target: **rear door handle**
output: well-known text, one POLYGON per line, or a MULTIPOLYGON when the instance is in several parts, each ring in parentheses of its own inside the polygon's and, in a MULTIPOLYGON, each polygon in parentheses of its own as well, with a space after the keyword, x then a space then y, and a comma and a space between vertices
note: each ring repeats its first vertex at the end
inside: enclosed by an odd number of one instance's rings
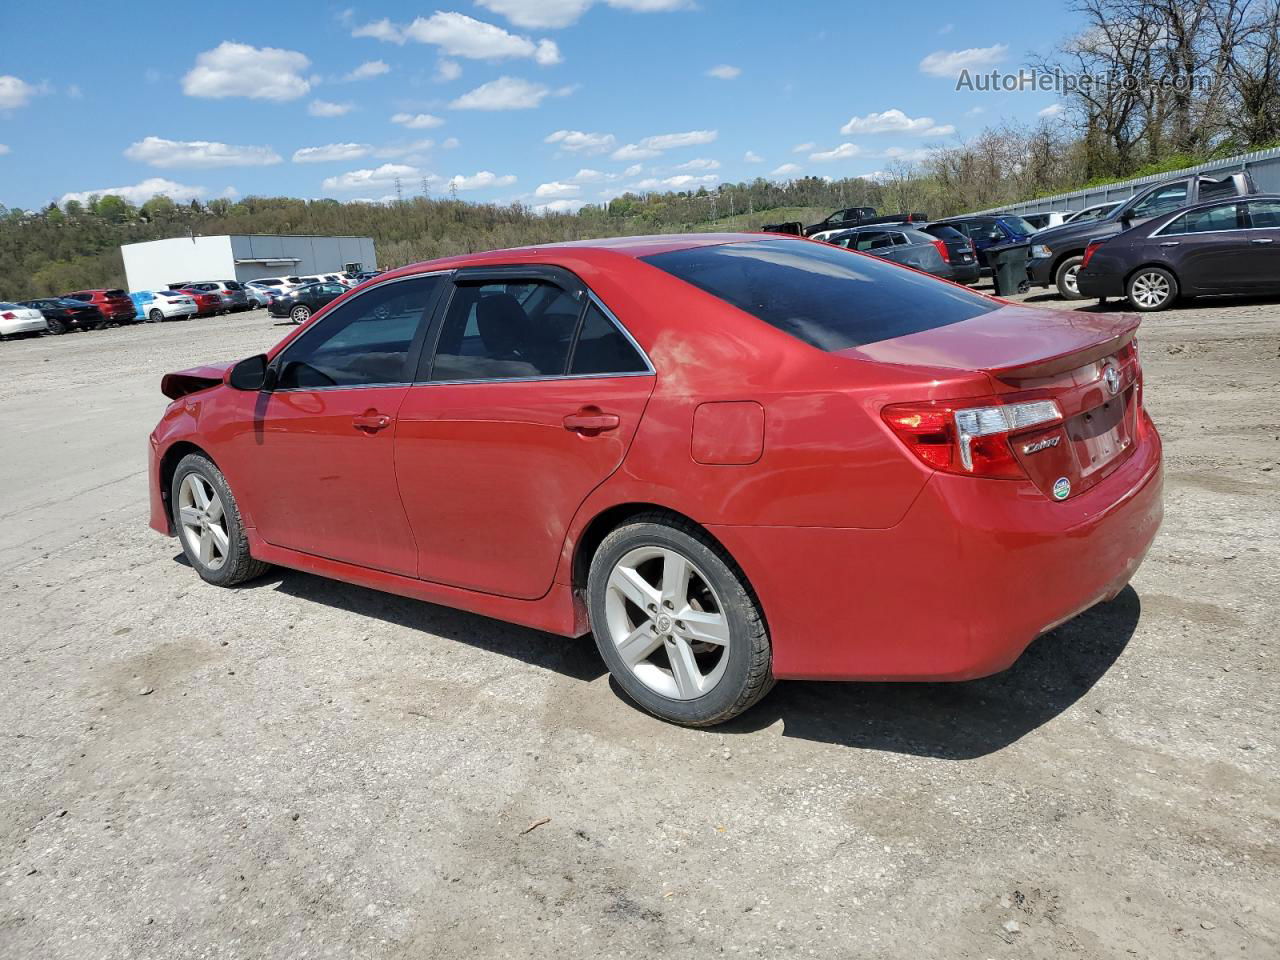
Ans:
POLYGON ((603 432, 617 429, 620 424, 620 419, 618 415, 602 412, 597 408, 589 407, 583 409, 576 413, 564 417, 563 424, 566 430, 589 435, 593 435, 603 432))
POLYGON ((1181 244, 1179 241, 1167 241, 1160 244, 1161 247, 1175 247, 1181 244))
POLYGON ((1274 243, 1274 238, 1254 238, 1251 243, 1258 244, 1270 244, 1274 243))
POLYGON ((355 428, 367 432, 374 433, 388 427, 392 422, 390 416, 378 414, 374 411, 369 411, 364 414, 353 417, 352 422, 355 428))

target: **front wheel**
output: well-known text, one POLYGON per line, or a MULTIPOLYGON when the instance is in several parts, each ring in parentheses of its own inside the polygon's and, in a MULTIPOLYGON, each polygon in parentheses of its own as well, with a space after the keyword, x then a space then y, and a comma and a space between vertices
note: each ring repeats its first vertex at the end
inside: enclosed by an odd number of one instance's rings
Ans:
POLYGON ((643 514, 608 535, 594 554, 588 578, 589 618, 600 654, 619 685, 638 705, 662 719, 689 726, 709 726, 729 720, 755 704, 772 688, 771 647, 759 606, 744 576, 720 546, 695 525, 663 513, 643 514))
POLYGON ((1167 270, 1157 267, 1148 267, 1139 270, 1129 279, 1126 290, 1127 297, 1134 308, 1142 312, 1150 312, 1162 310, 1171 305, 1178 296, 1178 284, 1176 278, 1167 270))
POLYGON ((165 318, 163 313, 158 309, 153 309, 149 312, 148 317, 149 321, 153 323, 158 323, 163 322, 165 318))
POLYGON ((61 335, 66 333, 68 328, 65 322, 56 318, 46 318, 46 325, 49 333, 53 335, 61 335))
POLYGON ((293 308, 290 313, 290 318, 294 324, 300 324, 308 320, 311 314, 311 309, 304 305, 298 305, 293 308))
POLYGON ((1066 259, 1059 266, 1055 275, 1055 284, 1060 295, 1066 300, 1078 300, 1083 298, 1078 287, 1078 274, 1083 261, 1083 256, 1074 256, 1066 259))
POLYGON ((232 586, 260 575, 270 566, 252 558, 236 501, 224 476, 215 464, 202 454, 194 453, 183 457, 175 470, 169 491, 173 524, 187 559, 203 580, 219 586, 232 586))

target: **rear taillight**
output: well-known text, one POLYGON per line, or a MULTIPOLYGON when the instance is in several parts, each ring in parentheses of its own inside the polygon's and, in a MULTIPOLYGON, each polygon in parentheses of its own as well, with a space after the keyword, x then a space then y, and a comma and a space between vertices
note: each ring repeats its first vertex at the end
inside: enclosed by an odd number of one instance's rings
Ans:
POLYGON ((1100 239, 1091 241, 1086 248, 1081 263, 1081 269, 1087 267, 1094 253, 1105 241, 1100 239))
POLYGON ((7 320, 16 320, 17 316, 14 312, 5 312, 0 314, 0 318, 7 320))
POLYGON ((950 263, 949 253, 945 243, 943 240, 935 238, 932 242, 938 251, 944 263, 950 263))
POLYGON ((883 419, 911 452, 927 466, 943 472, 992 478, 1019 479, 1027 476, 1014 455, 1008 439, 1010 435, 1034 427, 1056 423, 1062 420, 1061 410, 1054 400, 1033 400, 1028 402, 1004 403, 987 401, 943 402, 890 405, 882 410, 883 419))

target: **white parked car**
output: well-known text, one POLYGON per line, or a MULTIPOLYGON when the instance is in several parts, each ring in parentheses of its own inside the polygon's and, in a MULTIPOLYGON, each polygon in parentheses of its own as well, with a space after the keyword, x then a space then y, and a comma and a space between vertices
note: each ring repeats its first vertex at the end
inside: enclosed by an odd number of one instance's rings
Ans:
POLYGON ((267 307, 276 297, 281 296, 285 289, 284 285, 277 285, 259 280, 245 282, 243 286, 251 307, 256 308, 267 307))
POLYGON ((37 334, 48 331, 48 324, 40 310, 8 302, 0 302, 0 338, 15 336, 37 334))
POLYGON ((147 290, 129 294, 134 302, 138 318, 153 322, 194 316, 198 310, 195 300, 190 296, 174 290, 161 290, 153 291, 147 290))
POLYGON ((1022 215, 1022 219, 1033 226, 1037 231, 1047 229, 1061 225, 1066 222, 1072 215, 1072 211, 1044 211, 1040 212, 1022 215))

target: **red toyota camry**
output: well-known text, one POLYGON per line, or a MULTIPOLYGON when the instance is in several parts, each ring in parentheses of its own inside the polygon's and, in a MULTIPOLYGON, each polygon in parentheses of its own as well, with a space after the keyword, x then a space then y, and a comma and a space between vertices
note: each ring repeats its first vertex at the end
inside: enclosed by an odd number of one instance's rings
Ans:
POLYGON ((754 705, 777 679, 964 680, 1006 669, 1037 635, 1122 590, 1142 561, 1162 519, 1161 441, 1143 406, 1135 318, 1019 307, 866 255, 801 239, 750 234, 641 237, 493 252, 426 263, 382 275, 335 300, 264 356, 166 375, 162 389, 173 400, 150 438, 151 526, 179 539, 194 569, 211 584, 235 585, 277 564, 568 635, 591 633, 622 689, 644 708, 674 722, 708 726, 754 705))

